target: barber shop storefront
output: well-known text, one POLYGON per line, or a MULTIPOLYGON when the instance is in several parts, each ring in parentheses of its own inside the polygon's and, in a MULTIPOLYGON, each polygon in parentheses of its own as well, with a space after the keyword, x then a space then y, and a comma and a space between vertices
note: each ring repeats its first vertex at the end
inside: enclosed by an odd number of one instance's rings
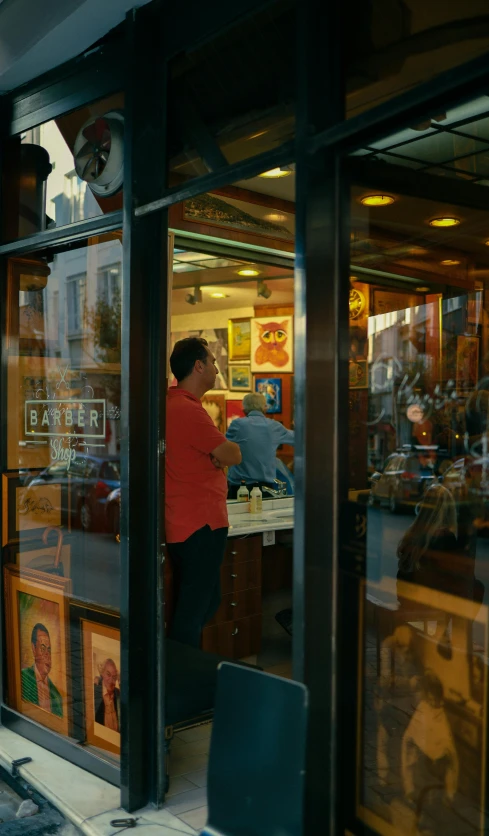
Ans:
MULTIPOLYGON (((373 834, 481 834, 487 830, 487 752, 489 636, 489 14, 486 3, 349 2, 319 11, 314 3, 283 0, 207 4, 206 13, 153 1, 133 10, 89 50, 1 97, 0 289, 1 297, 2 672, 1 725, 121 789, 121 805, 128 813, 205 786, 209 747, 184 748, 211 735, 215 687, 198 673, 225 658, 308 687, 307 734, 302 739, 305 762, 304 833, 373 834), (263 449, 227 473, 229 532, 220 576, 221 606, 203 628, 198 650, 172 640, 172 622, 179 591, 165 536, 166 392, 177 384, 168 361, 176 342, 189 336, 204 339, 216 361, 216 383, 201 401, 217 429, 239 443, 238 422, 275 421, 272 469, 262 470, 263 449), (237 493, 242 483, 261 485, 261 504, 237 493)), ((295 719, 284 709, 279 724, 285 741, 295 719)))

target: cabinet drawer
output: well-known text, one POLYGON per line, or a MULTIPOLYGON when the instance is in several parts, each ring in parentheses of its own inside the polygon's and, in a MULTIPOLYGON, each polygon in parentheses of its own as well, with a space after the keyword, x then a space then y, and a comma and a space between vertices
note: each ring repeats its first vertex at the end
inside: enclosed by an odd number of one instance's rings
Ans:
POLYGON ((222 623, 206 627, 202 634, 202 647, 204 651, 217 653, 225 657, 238 659, 259 653, 261 641, 261 613, 241 619, 222 623))
POLYGON ((223 595, 261 586, 261 560, 257 560, 244 563, 242 563, 235 566, 227 564, 223 564, 221 568, 221 590, 223 595))
POLYGON ((261 558, 262 550, 262 535, 245 538, 228 538, 223 564, 224 565, 228 564, 235 565, 239 563, 247 562, 261 558))
POLYGON ((228 594, 223 596, 220 606, 214 618, 210 621, 208 626, 228 621, 236 620, 253 615, 257 614, 261 612, 261 588, 252 588, 240 592, 228 594))

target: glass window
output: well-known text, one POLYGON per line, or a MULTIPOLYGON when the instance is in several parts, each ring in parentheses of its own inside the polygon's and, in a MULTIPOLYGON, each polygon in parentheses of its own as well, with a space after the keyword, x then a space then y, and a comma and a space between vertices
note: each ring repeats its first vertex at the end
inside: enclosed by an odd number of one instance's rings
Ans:
MULTIPOLYGON (((357 795, 348 829, 356 834, 365 825, 378 834, 483 832, 487 813, 484 776, 486 754, 488 627, 487 537, 489 522, 488 418, 489 414, 489 280, 488 213, 477 201, 480 184, 454 176, 448 202, 439 188, 440 178, 428 176, 417 167, 402 168, 404 178, 395 179, 399 161, 375 162, 383 187, 376 187, 374 163, 368 191, 360 177, 351 188, 350 299, 350 417, 356 428, 349 441, 349 521, 342 532, 342 566, 350 594, 359 594, 360 648, 349 669, 358 694, 356 752, 350 774, 357 795), (384 458, 389 461, 382 476, 370 474, 370 462, 384 458)), ((439 145, 435 128, 422 142, 412 139, 411 159, 439 164, 447 158, 447 132, 439 145)), ((407 128, 398 134, 400 155, 407 149, 407 128)), ((458 109, 473 116, 479 105, 469 101, 458 109)), ((395 145, 391 136, 375 145, 384 151, 395 145)), ((351 171, 359 175, 358 156, 351 159, 351 171)), ((344 635, 351 635, 351 620, 347 621, 344 635)))
POLYGON ((124 130, 123 95, 117 94, 109 98, 98 101, 11 138, 4 147, 2 237, 4 241, 12 240, 50 228, 67 225, 122 208, 122 171, 124 130))
MULTIPOLYGON (((427 3, 422 0, 395 0, 391 2, 376 0, 366 3, 361 0, 349 0, 346 6, 344 38, 347 61, 347 95, 346 108, 348 117, 358 114, 468 61, 484 54, 489 48, 489 22, 485 0, 467 0, 465 4, 435 2, 427 3)), ((434 119, 442 118, 444 114, 433 114, 434 119)), ((425 126, 421 125, 415 129, 423 130, 425 126)))
POLYGON ((30 719, 89 748, 103 757, 117 760, 120 750, 120 650, 119 619, 120 579, 119 532, 114 523, 110 493, 120 486, 120 430, 121 330, 120 305, 109 308, 99 294, 98 281, 105 264, 121 264, 120 235, 94 237, 73 250, 9 259, 6 349, 7 381, 7 470, 2 474, 3 516, 2 543, 5 600, 7 675, 5 699, 9 706, 30 719))
MULTIPOLYGON (((173 116, 169 124, 170 185, 175 186, 188 179, 205 174, 225 163, 234 163, 272 149, 293 138, 295 134, 295 62, 292 57, 296 51, 296 21, 295 0, 274 0, 267 8, 227 29, 224 33, 191 51, 181 53, 171 62, 169 87, 170 103, 173 116)), ((278 168, 271 177, 280 178, 281 174, 278 168)))

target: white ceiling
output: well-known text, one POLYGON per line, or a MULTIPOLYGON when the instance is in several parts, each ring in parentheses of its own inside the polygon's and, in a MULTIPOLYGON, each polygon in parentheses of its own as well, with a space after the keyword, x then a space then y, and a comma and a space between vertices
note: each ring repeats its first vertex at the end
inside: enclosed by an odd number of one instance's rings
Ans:
POLYGON ((203 313, 225 309, 253 307, 259 305, 268 305, 272 306, 293 304, 294 298, 293 278, 275 279, 266 278, 265 283, 272 292, 271 296, 267 299, 257 296, 257 281, 222 285, 211 285, 202 287, 202 303, 192 305, 185 301, 186 294, 193 292, 191 288, 173 289, 171 303, 171 316, 194 313, 203 313), (227 297, 219 299, 212 298, 210 294, 217 291, 225 293, 227 297))
POLYGON ((134 7, 145 5, 150 0, 0 0, 0 93, 5 93, 31 80, 82 53, 123 20, 127 11, 134 7))

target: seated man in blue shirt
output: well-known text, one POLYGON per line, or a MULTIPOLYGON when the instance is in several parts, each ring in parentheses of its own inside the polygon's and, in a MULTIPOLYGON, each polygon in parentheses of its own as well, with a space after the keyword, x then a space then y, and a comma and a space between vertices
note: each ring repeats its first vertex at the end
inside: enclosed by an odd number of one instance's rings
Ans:
POLYGON ((294 445, 294 432, 285 428, 282 424, 266 416, 266 401, 264 395, 257 393, 250 393, 244 396, 242 404, 246 417, 233 420, 226 434, 226 438, 235 442, 240 446, 242 457, 241 464, 230 467, 228 473, 228 499, 236 498, 240 485, 244 481, 249 490, 256 485, 260 487, 267 486, 276 489, 276 451, 280 444, 294 445))

